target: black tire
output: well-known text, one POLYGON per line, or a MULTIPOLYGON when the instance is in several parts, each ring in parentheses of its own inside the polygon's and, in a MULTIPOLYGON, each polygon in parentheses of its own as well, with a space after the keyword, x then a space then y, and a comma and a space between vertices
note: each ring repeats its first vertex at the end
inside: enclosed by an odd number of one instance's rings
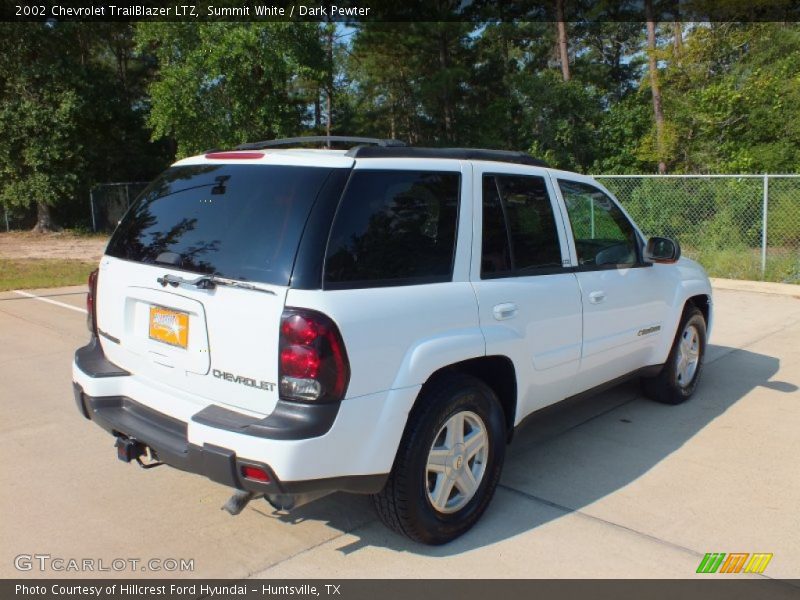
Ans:
POLYGON ((695 391, 702 370, 706 348, 706 324, 702 312, 692 304, 688 304, 685 308, 675 336, 669 356, 661 372, 655 377, 641 379, 643 393, 648 397, 654 400, 665 404, 676 405, 687 401, 695 391), (678 363, 681 357, 680 346, 684 334, 690 326, 694 328, 698 335, 699 353, 697 365, 690 380, 686 381, 681 380, 678 373, 678 363))
POLYGON ((426 385, 409 417, 395 460, 393 468, 384 489, 373 497, 377 513, 387 527, 420 543, 438 545, 451 541, 468 531, 480 518, 493 496, 502 471, 507 434, 504 412, 494 392, 479 379, 464 374, 451 374, 426 385), (485 426, 488 450, 482 477, 474 494, 464 506, 454 512, 441 512, 435 508, 429 496, 428 456, 442 429, 451 418, 460 413, 477 415, 485 426))

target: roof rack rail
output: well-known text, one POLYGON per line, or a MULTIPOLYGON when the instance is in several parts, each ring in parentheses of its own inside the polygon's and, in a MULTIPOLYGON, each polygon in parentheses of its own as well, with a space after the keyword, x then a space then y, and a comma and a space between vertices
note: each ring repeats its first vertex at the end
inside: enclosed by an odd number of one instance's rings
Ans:
POLYGON ((344 143, 371 144, 380 147, 402 147, 406 144, 400 140, 388 139, 383 139, 367 137, 339 136, 303 136, 301 137, 286 138, 241 144, 234 149, 239 150, 252 150, 283 146, 314 143, 325 143, 330 147, 331 143, 344 143))
POLYGON ((548 167, 547 163, 524 152, 502 150, 467 148, 447 148, 413 147, 404 145, 379 147, 365 146, 357 146, 349 150, 345 155, 355 158, 418 158, 476 160, 513 163, 533 166, 548 167))

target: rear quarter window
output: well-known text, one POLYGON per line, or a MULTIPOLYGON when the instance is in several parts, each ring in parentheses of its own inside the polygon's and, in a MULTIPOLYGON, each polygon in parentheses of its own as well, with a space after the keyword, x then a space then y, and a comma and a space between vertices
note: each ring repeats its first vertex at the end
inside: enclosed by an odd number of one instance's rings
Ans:
POLYGON ((301 234, 312 206, 331 169, 294 166, 221 164, 204 164, 170 168, 147 188, 125 216, 110 240, 106 253, 117 258, 204 274, 212 274, 233 279, 288 286, 301 234))
POLYGON ((444 282, 452 279, 459 203, 460 175, 454 172, 383 170, 355 170, 350 178, 333 223, 325 261, 325 287, 333 289, 444 282))

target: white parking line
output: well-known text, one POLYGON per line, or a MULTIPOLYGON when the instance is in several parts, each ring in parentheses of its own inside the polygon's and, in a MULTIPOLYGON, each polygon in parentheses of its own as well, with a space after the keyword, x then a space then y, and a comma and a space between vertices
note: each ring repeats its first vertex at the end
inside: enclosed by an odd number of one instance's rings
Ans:
POLYGON ((83 308, 78 307, 47 298, 41 297, 24 291, 18 290, 11 290, 16 294, 44 302, 58 306, 86 314, 87 310, 83 308))

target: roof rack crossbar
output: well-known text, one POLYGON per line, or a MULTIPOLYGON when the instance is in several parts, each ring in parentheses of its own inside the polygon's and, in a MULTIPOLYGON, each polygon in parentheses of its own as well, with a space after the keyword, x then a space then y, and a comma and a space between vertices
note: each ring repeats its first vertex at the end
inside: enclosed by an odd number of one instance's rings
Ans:
POLYGON ((374 145, 380 147, 401 147, 407 145, 399 140, 364 137, 342 136, 303 136, 301 137, 286 138, 247 143, 236 146, 235 150, 254 150, 275 147, 314 143, 324 143, 329 146, 333 143, 345 143, 368 144, 374 145))

